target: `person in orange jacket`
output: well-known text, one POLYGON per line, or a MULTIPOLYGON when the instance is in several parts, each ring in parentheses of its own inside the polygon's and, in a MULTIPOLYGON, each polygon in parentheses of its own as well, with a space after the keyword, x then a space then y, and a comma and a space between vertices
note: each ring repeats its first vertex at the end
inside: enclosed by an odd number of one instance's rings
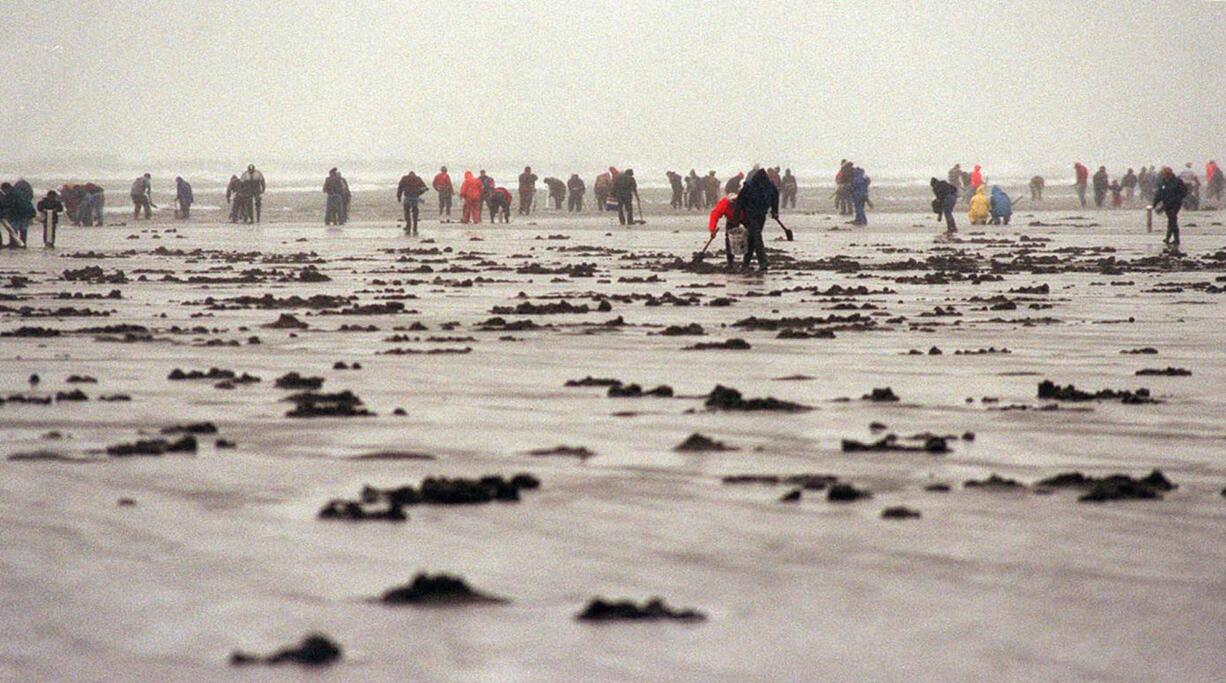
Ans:
POLYGON ((737 193, 731 193, 724 196, 718 201, 710 214, 708 228, 712 239, 718 231, 720 218, 725 219, 725 251, 728 265, 730 269, 736 266, 728 234, 728 230, 741 224, 744 214, 737 205, 737 193))
POLYGON ((480 224, 481 220, 483 187, 481 182, 469 171, 465 171, 464 178, 460 188, 460 194, 463 202, 462 223, 480 224))
POLYGON ((977 164, 972 169, 970 184, 972 189, 977 190, 980 186, 984 185, 984 181, 981 166, 977 164))
POLYGON ((451 202, 454 191, 454 187, 446 166, 443 166, 438 174, 433 178, 432 185, 433 189, 438 193, 439 207, 439 218, 445 215, 449 218, 451 214, 451 202))

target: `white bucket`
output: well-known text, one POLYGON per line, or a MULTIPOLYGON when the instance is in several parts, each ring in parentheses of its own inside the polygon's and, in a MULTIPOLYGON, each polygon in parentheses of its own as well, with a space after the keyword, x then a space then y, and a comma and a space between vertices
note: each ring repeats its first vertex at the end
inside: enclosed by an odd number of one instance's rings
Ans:
POLYGON ((747 231, 745 227, 741 226, 736 226, 727 229, 727 235, 732 254, 736 257, 743 257, 747 251, 747 231))

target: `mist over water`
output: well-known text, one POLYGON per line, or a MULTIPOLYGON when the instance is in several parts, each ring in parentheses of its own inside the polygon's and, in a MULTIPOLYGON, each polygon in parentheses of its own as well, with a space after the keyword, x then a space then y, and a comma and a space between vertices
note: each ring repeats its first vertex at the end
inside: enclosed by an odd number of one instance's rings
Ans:
POLYGON ((854 158, 876 178, 926 177, 951 165, 979 163, 1002 178, 1067 170, 1074 160, 1117 167, 1205 160, 1220 155, 1226 97, 1212 76, 1226 58, 1224 3, 1076 4, 1026 2, 945 7, 912 2, 807 5, 533 3, 424 5, 357 0, 338 7, 306 2, 227 5, 195 0, 171 3, 18 1, 11 12, 24 41, 1 55, 0 123, 7 132, 4 172, 33 168, 76 174, 103 165, 124 167, 123 177, 151 168, 212 175, 254 161, 266 168, 315 177, 332 165, 432 169, 445 162, 455 171, 484 167, 507 177, 529 163, 549 173, 592 173, 605 166, 637 167, 647 181, 666 170, 717 169, 722 176, 757 163, 790 166, 805 176, 830 176, 839 158, 854 158))

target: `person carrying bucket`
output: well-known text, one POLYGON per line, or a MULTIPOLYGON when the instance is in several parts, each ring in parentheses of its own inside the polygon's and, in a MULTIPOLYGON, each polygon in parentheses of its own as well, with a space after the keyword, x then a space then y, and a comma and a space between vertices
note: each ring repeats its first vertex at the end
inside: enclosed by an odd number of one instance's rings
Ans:
POLYGON ((725 251, 729 270, 734 269, 737 257, 743 257, 747 249, 747 238, 746 231, 742 223, 744 214, 737 204, 738 194, 732 193, 720 199, 710 214, 708 227, 712 241, 719 230, 719 222, 721 218, 725 218, 725 251))

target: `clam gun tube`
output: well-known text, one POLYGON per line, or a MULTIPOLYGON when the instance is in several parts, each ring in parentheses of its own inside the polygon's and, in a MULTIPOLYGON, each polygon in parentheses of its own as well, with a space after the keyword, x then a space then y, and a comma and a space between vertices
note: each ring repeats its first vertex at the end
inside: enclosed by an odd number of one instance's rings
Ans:
POLYGON ((1153 215, 1154 209, 1153 205, 1149 205, 1145 208, 1147 213, 1146 218, 1147 232, 1152 232, 1153 228, 1153 215))

